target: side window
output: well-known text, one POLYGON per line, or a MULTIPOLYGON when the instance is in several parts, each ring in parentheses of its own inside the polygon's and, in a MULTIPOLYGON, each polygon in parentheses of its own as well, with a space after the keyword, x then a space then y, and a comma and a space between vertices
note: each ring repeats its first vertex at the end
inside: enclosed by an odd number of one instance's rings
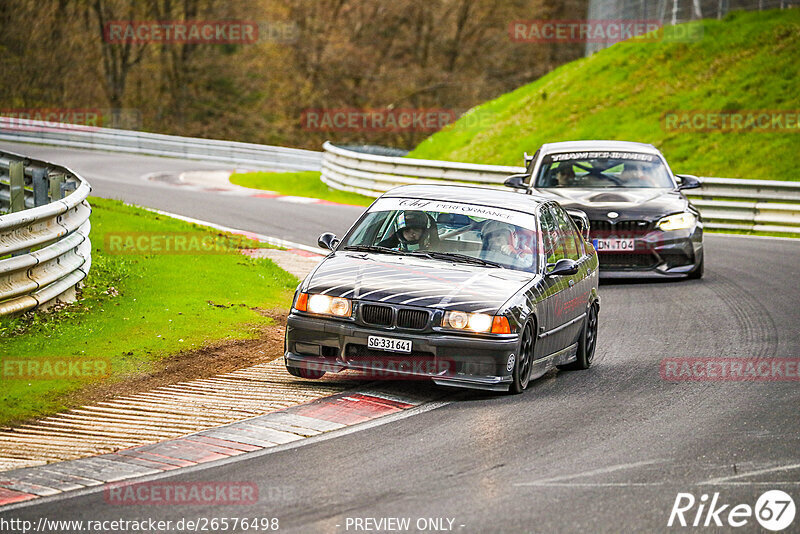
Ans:
POLYGON ((566 257, 563 244, 563 239, 561 239, 561 233, 557 219, 553 212, 551 207, 545 205, 541 210, 542 241, 544 253, 546 257, 546 264, 555 263, 562 258, 566 257))
POLYGON ((581 238, 574 224, 567 213, 561 207, 553 207, 558 223, 566 257, 578 261, 583 254, 583 247, 581 242, 581 238))

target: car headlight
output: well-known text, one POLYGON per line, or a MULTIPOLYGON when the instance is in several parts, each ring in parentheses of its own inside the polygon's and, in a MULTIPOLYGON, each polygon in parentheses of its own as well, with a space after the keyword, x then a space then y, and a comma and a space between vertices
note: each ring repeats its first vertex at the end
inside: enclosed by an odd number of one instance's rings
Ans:
POLYGON ((351 300, 343 297, 332 297, 328 295, 299 293, 294 308, 299 311, 306 311, 310 313, 325 315, 332 315, 340 317, 350 317, 352 314, 352 304, 351 300))
POLYGON ((660 230, 667 231, 685 229, 693 227, 696 223, 696 217, 692 214, 688 212, 684 212, 664 217, 659 220, 656 225, 660 230))
POLYGON ((479 313, 470 313, 459 311, 447 311, 444 316, 442 326, 449 329, 482 333, 511 333, 511 329, 508 320, 505 316, 495 316, 479 313))

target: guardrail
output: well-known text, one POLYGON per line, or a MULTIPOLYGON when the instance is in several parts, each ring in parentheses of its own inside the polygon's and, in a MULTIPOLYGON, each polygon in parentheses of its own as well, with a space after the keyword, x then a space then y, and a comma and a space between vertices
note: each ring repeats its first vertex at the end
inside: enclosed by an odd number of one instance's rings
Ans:
POLYGON ((36 143, 78 148, 85 148, 137 154, 176 157, 234 165, 248 168, 278 170, 320 170, 322 154, 316 151, 229 141, 202 139, 134 131, 5 117, 0 117, 0 139, 11 141, 36 143))
POLYGON ((16 313, 39 307, 46 308, 55 303, 74 300, 76 286, 87 276, 91 266, 90 217, 91 209, 86 199, 92 189, 86 181, 68 168, 8 152, 0 152, 0 315, 16 313))
MULTIPOLYGON (((503 183, 509 175, 525 172, 524 167, 485 165, 383 156, 357 152, 325 142, 320 179, 330 187, 376 197, 393 187, 409 184, 460 182, 467 184, 503 188, 503 183)), ((702 188, 685 191, 703 216, 706 228, 722 230, 738 230, 800 234, 800 182, 768 181, 702 177, 702 188)))

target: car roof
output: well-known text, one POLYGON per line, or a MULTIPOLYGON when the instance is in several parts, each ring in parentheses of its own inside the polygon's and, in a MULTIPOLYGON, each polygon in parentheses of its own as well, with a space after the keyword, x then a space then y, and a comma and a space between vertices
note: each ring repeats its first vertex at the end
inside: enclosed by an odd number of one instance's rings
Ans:
POLYGON ((540 156, 545 154, 578 151, 596 151, 600 150, 607 151, 626 151, 660 155, 660 151, 652 145, 643 143, 626 141, 608 140, 584 140, 582 141, 573 141, 550 143, 544 144, 540 147, 541 152, 540 156))
POLYGON ((538 205, 553 200, 540 195, 519 193, 510 190, 482 187, 451 185, 408 185, 396 187, 383 194, 381 198, 396 197, 425 199, 466 203, 492 207, 500 207, 528 213, 532 213, 538 205))

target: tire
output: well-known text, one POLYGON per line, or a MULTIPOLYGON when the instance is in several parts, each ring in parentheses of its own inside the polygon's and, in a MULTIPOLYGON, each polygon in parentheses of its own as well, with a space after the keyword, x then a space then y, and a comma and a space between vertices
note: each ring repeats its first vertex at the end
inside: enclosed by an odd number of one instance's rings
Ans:
POLYGON ((509 391, 514 394, 522 393, 527 387, 530 381, 533 360, 535 341, 533 328, 530 322, 525 325, 520 343, 520 347, 515 361, 512 376, 513 380, 509 391))
POLYGON ((308 379, 320 379, 325 375, 325 371, 321 370, 312 370, 290 366, 288 364, 286 367, 288 372, 293 376, 308 379))
POLYGON ((687 278, 691 280, 694 279, 701 279, 704 273, 704 257, 701 257, 700 263, 698 265, 694 270, 689 273, 687 278))
POLYGON ((588 310, 583 329, 578 345, 577 357, 576 361, 565 365, 556 366, 562 370, 584 370, 589 368, 592 363, 596 347, 598 324, 598 307, 593 303, 588 310))

